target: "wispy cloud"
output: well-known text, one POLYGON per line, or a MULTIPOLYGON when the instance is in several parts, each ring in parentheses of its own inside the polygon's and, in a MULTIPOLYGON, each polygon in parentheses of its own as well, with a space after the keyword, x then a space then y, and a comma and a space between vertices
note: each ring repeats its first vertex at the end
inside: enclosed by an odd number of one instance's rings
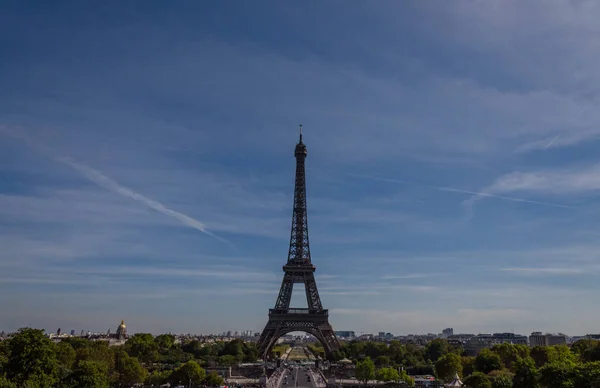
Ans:
POLYGON ((13 276, 4 278, 4 280, 19 283, 32 283, 70 281, 88 284, 90 279, 102 279, 117 282, 126 282, 133 279, 144 280, 158 280, 175 279, 182 280, 197 279, 223 281, 232 281, 248 283, 255 282, 264 285, 268 284, 273 285, 273 293, 277 290, 280 277, 273 272, 265 271, 259 271, 241 266, 228 265, 190 266, 173 265, 169 266, 160 266, 155 264, 151 266, 129 266, 125 265, 100 267, 94 264, 79 265, 81 267, 66 266, 57 264, 39 269, 32 269, 30 265, 22 263, 0 263, 0 269, 6 273, 10 272, 13 276))
POLYGON ((203 223, 189 216, 171 209, 156 201, 142 195, 127 187, 121 185, 101 172, 83 164, 66 157, 57 159, 67 164, 79 172, 88 179, 99 186, 103 188, 141 203, 154 210, 165 215, 176 219, 186 226, 193 228, 201 232, 218 240, 231 244, 229 241, 222 238, 209 231, 203 223))
MULTIPOLYGON (((595 193, 600 191, 600 163, 586 166, 578 166, 569 168, 551 169, 524 172, 520 171, 513 172, 500 176, 484 189, 485 193, 473 193, 474 196, 464 202, 465 204, 470 206, 478 200, 487 197, 505 197, 501 193, 507 193, 522 192, 556 196, 561 195, 574 195, 595 193)), ((529 202, 543 204, 558 207, 572 208, 571 206, 535 201, 526 201, 529 202)))
POLYGON ((498 178, 490 185, 486 188, 491 192, 498 193, 523 192, 533 192, 556 195, 562 195, 586 193, 600 191, 600 163, 586 166, 575 166, 570 168, 550 169, 524 172, 518 171, 506 174, 498 178))
POLYGON ((342 316, 344 320, 351 320, 355 322, 355 331, 365 331, 369 333, 369 327, 379 330, 387 330, 391 322, 402 322, 408 333, 423 333, 441 330, 442 324, 454 327, 456 332, 481 332, 479 328, 484 327, 492 330, 499 324, 510 324, 510 322, 529 322, 533 316, 529 311, 523 309, 509 308, 461 308, 453 310, 444 309, 430 310, 425 309, 415 310, 367 309, 341 308, 335 308, 330 310, 331 317, 342 316))
POLYGON ((589 131, 578 131, 573 133, 557 135, 553 137, 545 137, 542 139, 522 144, 515 148, 515 153, 522 153, 540 150, 547 150, 555 148, 560 148, 572 146, 575 146, 581 143, 594 141, 600 138, 600 131, 596 130, 589 131))
POLYGON ((535 268, 512 267, 508 268, 502 268, 501 271, 506 271, 528 276, 536 276, 559 275, 577 275, 586 273, 587 272, 580 268, 535 268))
POLYGON ((416 279, 434 277, 449 275, 449 273, 411 273, 413 274, 399 275, 385 275, 380 278, 384 280, 405 279, 416 279))
MULTIPOLYGON (((411 181, 401 180, 390 178, 385 178, 373 176, 358 175, 354 174, 348 174, 351 176, 385 182, 419 186, 445 192, 449 192, 470 195, 474 195, 474 198, 481 197, 493 198, 497 199, 534 204, 539 205, 570 209, 575 208, 572 206, 564 205, 560 204, 526 199, 522 198, 500 195, 489 192, 483 192, 471 191, 447 187, 424 184, 411 181)), ((475 201, 473 199, 469 199, 466 203, 475 201)))
MULTIPOLYGON (((36 11, 38 34, 26 29, 33 13, 27 4, 9 9, 0 50, 27 46, 28 55, 10 55, 0 78, 0 132, 15 132, 0 144, 0 262, 2 311, 23 310, 18 320, 45 322, 44 313, 55 317, 53 324, 93 309, 126 318, 133 305, 155 319, 138 319, 139 324, 177 317, 174 330, 196 325, 215 332, 235 323, 261 329, 281 281, 280 269, 289 237, 295 123, 288 123, 295 116, 307 126, 311 239, 319 284, 328 308, 356 308, 356 316, 340 315, 336 327, 404 332, 436 331, 447 324, 475 330, 506 330, 514 324, 530 329, 532 324, 510 308, 531 311, 538 321, 561 323, 560 330, 580 331, 564 312, 572 308, 589 328, 598 320, 587 306, 598 305, 597 286, 586 274, 557 274, 557 269, 598 262, 597 232, 586 201, 573 195, 598 193, 574 168, 564 172, 582 178, 579 189, 551 189, 555 174, 532 184, 533 176, 495 182, 504 172, 551 173, 542 164, 565 165, 567 158, 597 158, 589 141, 598 139, 600 120, 597 97, 599 52, 593 48, 600 6, 563 1, 477 2, 459 0, 447 4, 423 2, 407 7, 401 2, 379 7, 349 6, 336 24, 329 20, 336 6, 324 2, 321 12, 311 13, 294 3, 274 10, 258 5, 246 11, 267 27, 279 19, 276 42, 271 31, 259 31, 249 44, 244 26, 226 19, 227 11, 206 13, 199 1, 193 21, 173 8, 157 5, 152 12, 173 14, 173 18, 157 27, 152 20, 123 12, 124 25, 135 18, 135 27, 122 29, 93 6, 58 13, 55 19, 36 11), (463 223, 454 204, 487 199, 486 216, 463 223), (243 242, 244 256, 219 256, 224 247, 216 238, 198 238, 198 232, 243 242), (431 185, 395 180, 385 184, 347 178, 346 171, 421 181, 431 185), (73 28, 60 15, 95 15, 95 29, 73 28), (159 297, 164 289, 168 303, 137 303, 137 295, 159 297), (21 152, 19 139, 26 133, 39 152, 21 152), (42 54, 49 43, 63 41, 51 57, 42 54), (53 302, 42 290, 70 294, 53 302), (315 27, 298 39, 298 26, 308 23, 315 27), (50 272, 53 266, 77 268, 76 272, 50 272), (241 265, 236 269, 210 267, 215 263, 241 265), (324 33, 335 52, 322 50, 324 33), (66 165, 45 162, 67 155, 66 165), (449 276, 423 275, 436 268, 449 276), (581 299, 565 290, 586 291, 581 299), (573 147, 572 152, 554 152, 560 147, 573 147), (316 176, 335 176, 335 183, 316 176), (381 202, 391 196, 403 201, 381 202), (539 149, 544 155, 523 154, 539 149), (111 303, 99 291, 104 286, 111 303), (356 22, 365 26, 357 35, 356 22)), ((572 186, 578 183, 561 176, 557 183, 572 186)))

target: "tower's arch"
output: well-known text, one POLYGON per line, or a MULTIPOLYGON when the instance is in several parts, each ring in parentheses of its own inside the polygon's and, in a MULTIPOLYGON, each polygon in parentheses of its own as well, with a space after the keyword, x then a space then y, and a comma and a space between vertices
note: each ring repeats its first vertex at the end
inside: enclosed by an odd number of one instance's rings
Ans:
POLYGON ((266 360, 271 353, 276 345, 278 339, 292 332, 303 332, 311 335, 315 337, 319 343, 323 346, 325 353, 325 358, 333 362, 333 352, 338 348, 333 348, 329 345, 331 342, 331 338, 327 339, 321 330, 309 327, 305 327, 301 328, 297 327, 288 327, 286 328, 282 328, 275 333, 270 341, 263 350, 259 348, 259 356, 266 360))

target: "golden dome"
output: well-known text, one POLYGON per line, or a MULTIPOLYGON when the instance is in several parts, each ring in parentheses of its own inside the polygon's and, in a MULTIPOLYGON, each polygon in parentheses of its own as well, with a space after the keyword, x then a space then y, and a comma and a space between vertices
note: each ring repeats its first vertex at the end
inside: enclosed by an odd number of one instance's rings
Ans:
POLYGON ((124 320, 122 320, 120 326, 120 327, 125 328, 126 328, 126 325, 124 324, 124 320))

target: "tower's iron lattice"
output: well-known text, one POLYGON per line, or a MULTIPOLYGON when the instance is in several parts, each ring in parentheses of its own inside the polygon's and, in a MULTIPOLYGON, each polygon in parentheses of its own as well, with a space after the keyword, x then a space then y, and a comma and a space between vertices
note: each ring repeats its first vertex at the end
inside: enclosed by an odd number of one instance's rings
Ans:
POLYGON ((327 358, 331 358, 333 353, 340 345, 331 325, 328 320, 328 310, 323 308, 319 295, 314 275, 316 269, 311 260, 308 232, 305 171, 305 161, 307 154, 307 149, 302 140, 302 128, 300 125, 300 139, 295 148, 296 168, 294 200, 290 243, 287 263, 283 267, 284 275, 280 290, 274 308, 269 310, 269 320, 258 341, 259 354, 264 360, 268 357, 278 338, 290 332, 303 331, 314 335, 323 345, 327 358), (308 308, 290 308, 290 304, 294 283, 303 283, 305 287, 308 308))

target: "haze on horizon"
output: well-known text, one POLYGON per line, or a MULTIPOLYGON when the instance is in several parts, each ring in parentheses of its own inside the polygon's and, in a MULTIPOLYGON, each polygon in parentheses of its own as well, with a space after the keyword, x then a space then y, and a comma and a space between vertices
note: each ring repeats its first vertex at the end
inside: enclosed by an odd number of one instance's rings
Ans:
MULTIPOLYGON (((596 48, 600 2, 556 0, 457 2, 369 2, 311 1, 299 3, 270 1, 238 2, 30 2, 8 1, 0 3, 0 264, 0 331, 29 326, 48 329, 106 331, 124 319, 132 332, 216 333, 231 330, 262 330, 278 292, 289 241, 298 124, 303 124, 307 158, 308 213, 311 249, 319 290, 334 329, 361 332, 426 333, 453 327, 456 332, 559 331, 575 335, 598 332, 600 292, 599 206, 600 176, 599 52, 596 48)), ((298 291, 295 307, 304 307, 298 291)))

